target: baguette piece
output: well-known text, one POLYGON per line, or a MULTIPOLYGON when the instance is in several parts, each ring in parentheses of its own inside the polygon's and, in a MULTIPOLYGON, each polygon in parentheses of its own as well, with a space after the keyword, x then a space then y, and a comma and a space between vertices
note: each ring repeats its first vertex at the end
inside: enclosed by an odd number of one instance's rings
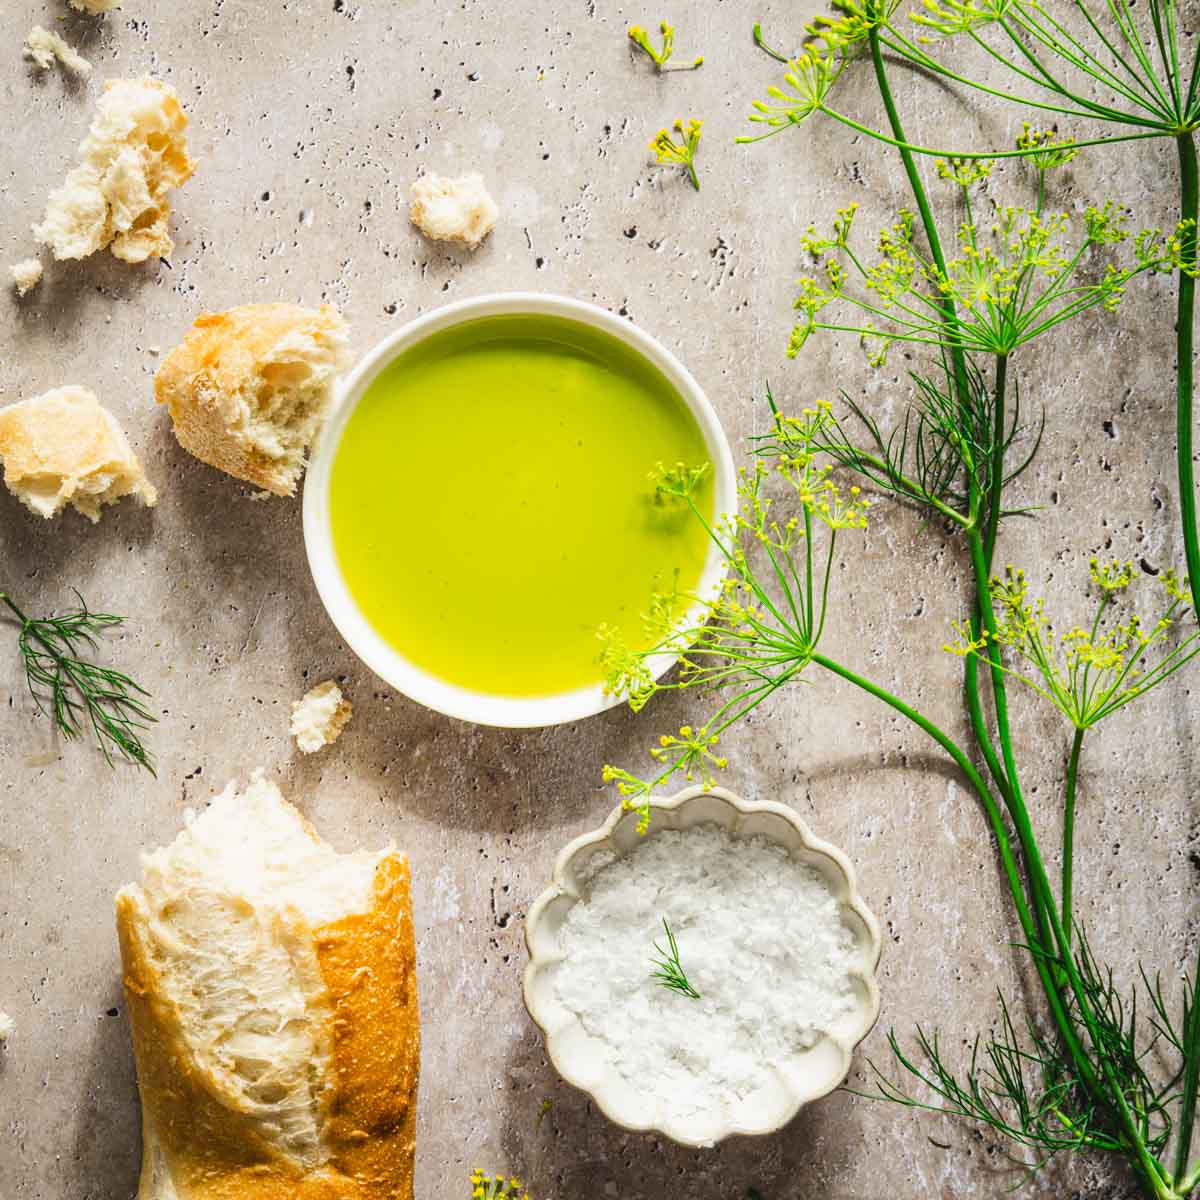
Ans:
POLYGON ((70 7, 80 12, 92 15, 98 15, 116 8, 122 0, 69 0, 70 7))
POLYGON ((128 495, 136 495, 146 506, 154 506, 158 497, 118 423, 87 388, 66 385, 37 397, 0 409, 0 457, 3 461, 5 486, 33 512, 49 520, 70 505, 94 522, 100 520, 102 506, 128 495))
POLYGON ((143 857, 143 882, 124 887, 116 897, 117 922, 143 1114, 143 1165, 137 1200, 411 1200, 419 1049, 415 956, 408 862, 393 849, 339 855, 258 772, 241 796, 233 783, 169 845, 143 857))
POLYGON ((284 303, 242 305, 226 312, 199 316, 183 342, 168 354, 155 375, 156 402, 168 405, 177 441, 201 461, 277 495, 293 495, 306 462, 306 452, 325 418, 332 401, 334 383, 346 360, 348 337, 346 325, 336 308, 327 305, 315 310, 284 303))
POLYGON ((193 173, 196 163, 189 157, 185 131, 188 121, 173 87, 149 77, 109 81, 101 97, 88 135, 79 147, 79 163, 69 172, 64 183, 50 195, 43 220, 32 228, 37 241, 50 247, 55 259, 81 259, 107 246, 116 258, 136 264, 154 255, 168 257, 174 248, 168 229, 170 190, 183 184, 193 173))

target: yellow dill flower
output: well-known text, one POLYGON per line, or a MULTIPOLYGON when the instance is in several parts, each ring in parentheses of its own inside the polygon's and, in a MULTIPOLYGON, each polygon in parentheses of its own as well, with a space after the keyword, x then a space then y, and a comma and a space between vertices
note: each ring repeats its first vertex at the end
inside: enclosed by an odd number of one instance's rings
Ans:
POLYGON ((471 1196, 472 1200, 531 1200, 528 1192, 516 1177, 506 1178, 502 1175, 488 1176, 477 1167, 470 1177, 470 1182, 472 1189, 471 1196))
MULTIPOLYGON (((771 101, 754 101, 749 121, 767 125, 774 132, 800 123, 813 113, 820 110, 847 63, 846 56, 811 45, 789 62, 784 77, 785 88, 771 86, 766 90, 771 101)), ((756 140, 753 138, 739 138, 738 141, 756 140)))
MULTIPOLYGON (((1189 596, 1172 570, 1163 581, 1170 604, 1147 626, 1136 612, 1119 621, 1112 618, 1116 596, 1132 586, 1137 574, 1130 562, 1102 564, 1094 557, 1089 564, 1090 577, 1100 590, 1099 605, 1089 625, 1075 625, 1057 637, 1040 600, 1030 602, 1025 574, 1009 564, 1003 576, 990 581, 997 623, 994 641, 1007 652, 1000 666, 1007 674, 1051 702, 1079 730, 1087 729, 1170 676, 1200 652, 1200 633, 1195 633, 1175 646, 1161 645, 1190 606, 1189 596)), ((951 654, 985 656, 989 640, 986 632, 976 637, 970 627, 960 622, 953 625, 959 641, 945 647, 951 654)))
POLYGON ((1130 560, 1122 564, 1116 560, 1103 565, 1094 556, 1089 562, 1090 579, 1105 593, 1114 593, 1125 589, 1130 585, 1134 577, 1134 565, 1130 560))
POLYGON ((1018 137, 1016 145, 1019 150, 1026 151, 1028 160, 1041 172, 1045 172, 1053 168, 1067 164, 1077 156, 1079 150, 1070 139, 1058 139, 1056 130, 1034 130, 1028 122, 1023 122, 1023 133, 1018 137))
POLYGON ((935 165, 938 176, 945 180, 956 183, 959 187, 966 189, 990 176, 992 165, 990 160, 950 158, 937 160, 935 165))
MULTIPOLYGON (((969 32, 1003 19, 1011 0, 947 0, 923 0, 922 9, 911 13, 910 17, 913 22, 943 37, 949 37, 960 33, 969 32)), ((933 41, 932 37, 924 36, 918 39, 927 44, 933 41)))
POLYGON ((702 122, 695 119, 688 119, 686 123, 681 119, 676 119, 673 128, 680 137, 677 142, 670 131, 665 128, 659 131, 650 144, 650 148, 655 152, 657 164, 680 166, 685 168, 694 188, 699 191, 700 185, 695 166, 695 156, 701 136, 702 122))
POLYGON ((647 32, 643 27, 636 25, 630 27, 627 32, 629 39, 651 59, 659 72, 666 70, 691 70, 703 65, 703 56, 699 56, 690 64, 678 64, 672 67, 666 66, 673 55, 675 29, 668 21, 664 20, 659 23, 662 37, 662 47, 656 50, 651 43, 647 32))

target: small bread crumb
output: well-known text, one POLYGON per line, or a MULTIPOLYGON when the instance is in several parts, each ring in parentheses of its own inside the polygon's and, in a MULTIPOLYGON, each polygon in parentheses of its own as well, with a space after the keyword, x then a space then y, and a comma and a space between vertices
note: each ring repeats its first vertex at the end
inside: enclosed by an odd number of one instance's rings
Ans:
POLYGON ((8 1040, 15 1031, 15 1021, 6 1013, 0 1010, 0 1042, 4 1042, 8 1040))
POLYGON ((309 690, 301 700, 293 703, 290 731, 301 751, 307 755, 335 742, 352 715, 352 706, 334 681, 326 681, 309 690))
POLYGON ((18 296, 23 297, 41 282, 43 275, 43 266, 40 260, 36 258, 30 258, 13 264, 10 268, 10 274, 18 296))
POLYGON ((70 6, 77 11, 93 15, 98 15, 108 11, 118 6, 121 0, 69 0, 70 6))
POLYGON ((91 63, 75 51, 61 36, 40 26, 35 26, 26 37, 23 48, 24 57, 33 63, 38 70, 48 70, 58 61, 69 73, 87 78, 92 70, 91 63))
POLYGON ((421 176, 411 185, 410 219, 427 238, 461 243, 473 249, 479 245, 496 224, 498 209, 478 173, 470 173, 456 179, 430 174, 421 176))

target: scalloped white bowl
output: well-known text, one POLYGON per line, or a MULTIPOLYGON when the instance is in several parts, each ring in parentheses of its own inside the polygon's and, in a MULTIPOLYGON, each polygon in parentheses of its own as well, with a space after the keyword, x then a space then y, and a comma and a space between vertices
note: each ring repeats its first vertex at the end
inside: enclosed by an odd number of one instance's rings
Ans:
POLYGON ((875 1024, 881 1007, 875 971, 882 948, 878 923, 857 892, 853 869, 840 850, 816 838, 790 807, 772 802, 748 802, 721 788, 691 787, 669 798, 652 800, 649 838, 664 830, 681 830, 702 824, 717 824, 734 837, 765 836, 820 873, 839 902, 842 917, 854 940, 857 958, 851 973, 857 1004, 808 1050, 761 1064, 761 1085, 734 1103, 716 1098, 701 1111, 679 1116, 630 1085, 608 1061, 603 1046, 557 998, 553 967, 563 959, 559 934, 569 911, 584 895, 589 879, 603 866, 633 849, 643 838, 636 831, 637 815, 616 809, 601 828, 574 839, 557 857, 552 884, 531 907, 524 928, 530 960, 524 975, 524 999, 529 1014, 542 1031, 550 1059, 564 1080, 590 1094, 609 1120, 631 1131, 656 1131, 685 1146, 710 1146, 732 1134, 761 1135, 775 1132, 791 1121, 802 1107, 838 1088, 848 1074, 854 1049, 875 1024))

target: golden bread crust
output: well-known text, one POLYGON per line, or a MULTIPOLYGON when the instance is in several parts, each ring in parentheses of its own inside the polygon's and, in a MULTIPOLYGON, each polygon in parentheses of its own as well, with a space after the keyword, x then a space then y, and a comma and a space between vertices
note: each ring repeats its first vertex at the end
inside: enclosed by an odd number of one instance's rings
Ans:
MULTIPOLYGON (((155 1138, 179 1200, 412 1200, 419 1030, 410 876, 408 861, 394 852, 381 860, 375 871, 371 908, 310 930, 332 1011, 333 1045, 332 1077, 321 1130, 322 1163, 308 1170, 256 1131, 253 1114, 239 1110, 237 1098, 216 1093, 213 1078, 200 1070, 179 1029, 179 1012, 167 998, 143 932, 145 921, 135 892, 125 891, 117 897, 117 919, 147 1145, 155 1138)), ((138 1200, 164 1200, 166 1193, 156 1184, 146 1154, 138 1200)))
POLYGON ((293 495, 303 463, 264 451, 246 431, 243 405, 253 405, 272 382, 270 372, 280 343, 309 342, 339 357, 346 327, 337 309, 327 304, 315 310, 288 303, 263 303, 239 306, 222 313, 203 313, 198 317, 182 343, 168 354, 154 377, 156 402, 169 407, 176 438, 186 450, 207 464, 278 495, 293 495))

